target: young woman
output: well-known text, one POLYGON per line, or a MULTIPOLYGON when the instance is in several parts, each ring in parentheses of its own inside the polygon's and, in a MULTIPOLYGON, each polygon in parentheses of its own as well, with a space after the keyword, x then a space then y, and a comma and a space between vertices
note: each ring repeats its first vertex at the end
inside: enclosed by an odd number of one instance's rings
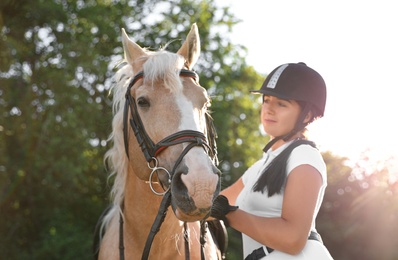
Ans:
POLYGON ((221 195, 215 199, 211 216, 223 220, 228 225, 242 233, 244 258, 248 260, 261 259, 307 259, 320 260, 332 258, 316 230, 315 220, 323 199, 325 188, 327 184, 326 167, 320 152, 316 149, 315 144, 305 139, 306 126, 318 118, 323 116, 326 102, 326 88, 323 78, 314 70, 302 63, 293 64, 289 63, 280 66, 273 70, 267 78, 260 89, 252 92, 262 94, 263 98, 261 113, 261 122, 265 131, 271 138, 269 143, 265 146, 263 157, 248 169, 234 184, 222 191, 221 195))

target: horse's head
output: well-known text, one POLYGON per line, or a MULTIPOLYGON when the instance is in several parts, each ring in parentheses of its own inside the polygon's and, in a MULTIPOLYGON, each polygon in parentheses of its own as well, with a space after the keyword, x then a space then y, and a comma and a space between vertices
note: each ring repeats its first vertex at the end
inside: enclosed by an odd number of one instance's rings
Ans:
POLYGON ((185 41, 177 53, 171 53, 163 50, 156 52, 150 52, 142 48, 128 38, 124 30, 122 35, 125 58, 132 71, 132 77, 128 79, 124 115, 124 138, 126 154, 128 158, 129 169, 136 174, 138 178, 149 182, 149 187, 156 193, 163 191, 171 192, 171 203, 176 216, 182 221, 194 221, 205 218, 209 213, 214 197, 220 192, 220 173, 214 164, 215 158, 215 148, 211 145, 214 141, 209 138, 209 116, 207 111, 210 101, 205 89, 199 85, 197 74, 191 70, 197 60, 200 53, 200 41, 197 27, 194 23, 185 41))

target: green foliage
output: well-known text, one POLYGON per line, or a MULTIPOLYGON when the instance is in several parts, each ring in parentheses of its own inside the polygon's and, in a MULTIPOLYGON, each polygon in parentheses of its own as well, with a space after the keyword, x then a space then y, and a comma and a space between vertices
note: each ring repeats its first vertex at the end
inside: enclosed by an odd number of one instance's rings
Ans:
MULTIPOLYGON (((261 149, 268 140, 259 132, 259 101, 256 95, 249 95, 249 90, 259 88, 264 78, 245 63, 246 47, 232 45, 227 35, 238 21, 227 8, 218 8, 213 1, 195 0, 158 1, 152 0, 48 0, 5 0, 0 3, 0 213, 0 252, 3 259, 92 259, 92 240, 97 219, 106 206, 108 193, 107 177, 102 159, 107 147, 107 137, 111 129, 111 109, 108 94, 115 64, 122 58, 121 28, 125 28, 130 36, 142 46, 157 49, 168 43, 167 49, 176 52, 193 22, 198 24, 201 38, 202 54, 195 69, 200 75, 200 81, 212 97, 212 113, 218 133, 218 150, 224 186, 231 184, 255 161, 261 156, 261 149)), ((336 259, 368 259, 375 253, 383 252, 383 259, 396 259, 391 234, 397 233, 396 209, 397 185, 384 185, 387 171, 379 170, 367 175, 358 165, 352 168, 345 165, 346 159, 325 153, 329 174, 329 184, 318 222, 320 232, 336 259), (388 223, 380 228, 372 222, 388 223), (380 243, 384 237, 388 237, 389 243, 380 243), (377 246, 378 250, 371 249, 372 244, 377 246)), ((230 229, 228 259, 241 259, 242 254, 240 234, 230 229)))

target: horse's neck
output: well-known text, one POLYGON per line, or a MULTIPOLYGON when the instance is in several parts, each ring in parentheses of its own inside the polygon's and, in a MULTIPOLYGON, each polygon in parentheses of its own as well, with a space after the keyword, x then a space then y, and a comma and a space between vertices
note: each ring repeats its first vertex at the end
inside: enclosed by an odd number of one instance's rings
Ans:
MULTIPOLYGON (((134 174, 129 174, 125 193, 124 212, 123 210, 125 221, 124 228, 125 238, 124 245, 128 252, 142 252, 152 225, 158 213, 162 197, 154 194, 150 189, 149 184, 136 178, 134 174), (131 247, 130 250, 126 248, 131 247)), ((166 217, 160 228, 159 232, 156 235, 151 247, 151 256, 156 255, 162 256, 162 259, 177 259, 180 257, 185 257, 185 252, 184 227, 183 223, 176 218, 170 206, 169 208, 166 217), (164 257, 169 254, 169 258, 164 257)), ((198 256, 190 259, 200 259, 200 225, 197 221, 196 223, 189 223, 187 230, 190 242, 190 253, 192 257, 198 256)))
POLYGON ((162 197, 154 194, 151 190, 148 183, 144 181, 137 178, 135 174, 129 173, 127 177, 126 185, 125 189, 124 206, 124 213, 127 226, 130 224, 137 231, 141 231, 144 227, 152 225, 158 211, 162 198, 162 197))

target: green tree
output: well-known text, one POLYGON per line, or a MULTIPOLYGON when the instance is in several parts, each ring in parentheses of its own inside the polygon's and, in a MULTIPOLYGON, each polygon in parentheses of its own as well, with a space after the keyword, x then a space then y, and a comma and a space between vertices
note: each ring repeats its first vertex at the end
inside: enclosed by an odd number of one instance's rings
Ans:
POLYGON ((1 16, 1 90, 0 94, 1 118, 1 183, 1 211, 6 220, 1 223, 1 250, 4 257, 12 259, 38 258, 71 258, 91 254, 88 249, 91 245, 94 215, 98 213, 103 206, 101 190, 104 185, 105 176, 101 160, 98 160, 103 152, 108 128, 104 119, 109 116, 107 100, 104 85, 108 65, 112 48, 106 49, 117 42, 116 33, 109 29, 98 36, 93 34, 92 26, 78 13, 83 9, 76 4, 54 1, 2 1, 1 16), (95 50, 102 47, 102 52, 95 50))

